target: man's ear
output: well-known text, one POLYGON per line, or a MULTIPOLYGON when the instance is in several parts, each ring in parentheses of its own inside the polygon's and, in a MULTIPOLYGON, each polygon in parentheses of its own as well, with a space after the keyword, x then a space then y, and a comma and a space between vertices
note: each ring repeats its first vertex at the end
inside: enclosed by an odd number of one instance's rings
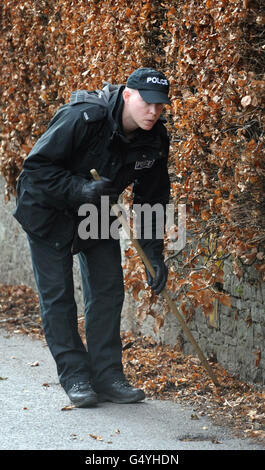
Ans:
POLYGON ((122 94, 123 96, 124 102, 128 102, 128 100, 130 96, 130 90, 126 89, 125 89, 122 94))

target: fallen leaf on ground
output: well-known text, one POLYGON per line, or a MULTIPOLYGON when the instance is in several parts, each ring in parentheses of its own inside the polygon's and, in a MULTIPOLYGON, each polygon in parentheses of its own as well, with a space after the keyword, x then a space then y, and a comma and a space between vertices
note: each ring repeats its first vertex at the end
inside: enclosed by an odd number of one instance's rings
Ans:
POLYGON ((103 437, 98 435, 90 434, 89 432, 89 436, 94 439, 99 441, 103 441, 103 437))
POLYGON ((68 405, 64 406, 61 410, 62 411, 68 411, 73 409, 76 407, 73 405, 68 405))

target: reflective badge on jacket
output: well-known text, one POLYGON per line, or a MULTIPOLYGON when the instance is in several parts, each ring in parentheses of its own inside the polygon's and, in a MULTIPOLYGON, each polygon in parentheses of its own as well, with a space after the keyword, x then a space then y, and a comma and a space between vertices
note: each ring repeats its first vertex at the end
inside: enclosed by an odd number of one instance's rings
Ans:
POLYGON ((156 160, 147 160, 143 161, 136 161, 135 168, 135 170, 141 170, 147 168, 151 168, 153 165, 155 161, 156 160))

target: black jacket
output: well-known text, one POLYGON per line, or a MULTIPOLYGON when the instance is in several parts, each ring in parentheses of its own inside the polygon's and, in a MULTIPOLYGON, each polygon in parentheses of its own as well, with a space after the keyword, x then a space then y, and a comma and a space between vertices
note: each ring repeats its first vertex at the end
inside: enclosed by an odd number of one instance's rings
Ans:
POLYGON ((61 106, 50 123, 46 131, 37 142, 25 160, 17 185, 17 205, 14 216, 29 235, 43 239, 59 249, 72 241, 77 228, 76 212, 80 204, 81 188, 91 178, 90 171, 94 167, 101 176, 109 177, 120 194, 129 184, 134 183, 134 202, 154 204, 158 202, 164 204, 168 202, 170 188, 167 167, 169 142, 166 128, 160 119, 150 131, 138 129, 134 140, 130 142, 122 133, 120 122, 123 104, 122 92, 125 87, 108 85, 102 90, 103 105, 91 104, 87 92, 82 90, 72 93, 70 103, 61 106))

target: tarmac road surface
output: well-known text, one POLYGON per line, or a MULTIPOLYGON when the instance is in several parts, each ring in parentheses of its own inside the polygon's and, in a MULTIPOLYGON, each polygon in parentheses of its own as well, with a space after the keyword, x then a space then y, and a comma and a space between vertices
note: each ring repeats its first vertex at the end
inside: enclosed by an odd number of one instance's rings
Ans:
MULTIPOLYGON (((194 412, 191 407, 170 401, 146 400, 142 403, 123 405, 108 403, 100 403, 97 407, 82 409, 69 407, 70 401, 58 382, 55 364, 45 343, 19 334, 10 334, 6 331, 0 329, 0 450, 50 450, 84 450, 87 459, 86 464, 108 463, 115 467, 115 461, 107 462, 96 461, 102 450, 106 455, 114 455, 116 451, 148 451, 152 458, 152 452, 172 451, 176 458, 177 452, 197 450, 240 451, 246 450, 253 451, 265 450, 263 446, 249 439, 241 439, 235 436, 231 430, 214 424, 204 416, 195 420, 191 418, 194 412)), ((145 461, 137 464, 154 463, 145 461)))

